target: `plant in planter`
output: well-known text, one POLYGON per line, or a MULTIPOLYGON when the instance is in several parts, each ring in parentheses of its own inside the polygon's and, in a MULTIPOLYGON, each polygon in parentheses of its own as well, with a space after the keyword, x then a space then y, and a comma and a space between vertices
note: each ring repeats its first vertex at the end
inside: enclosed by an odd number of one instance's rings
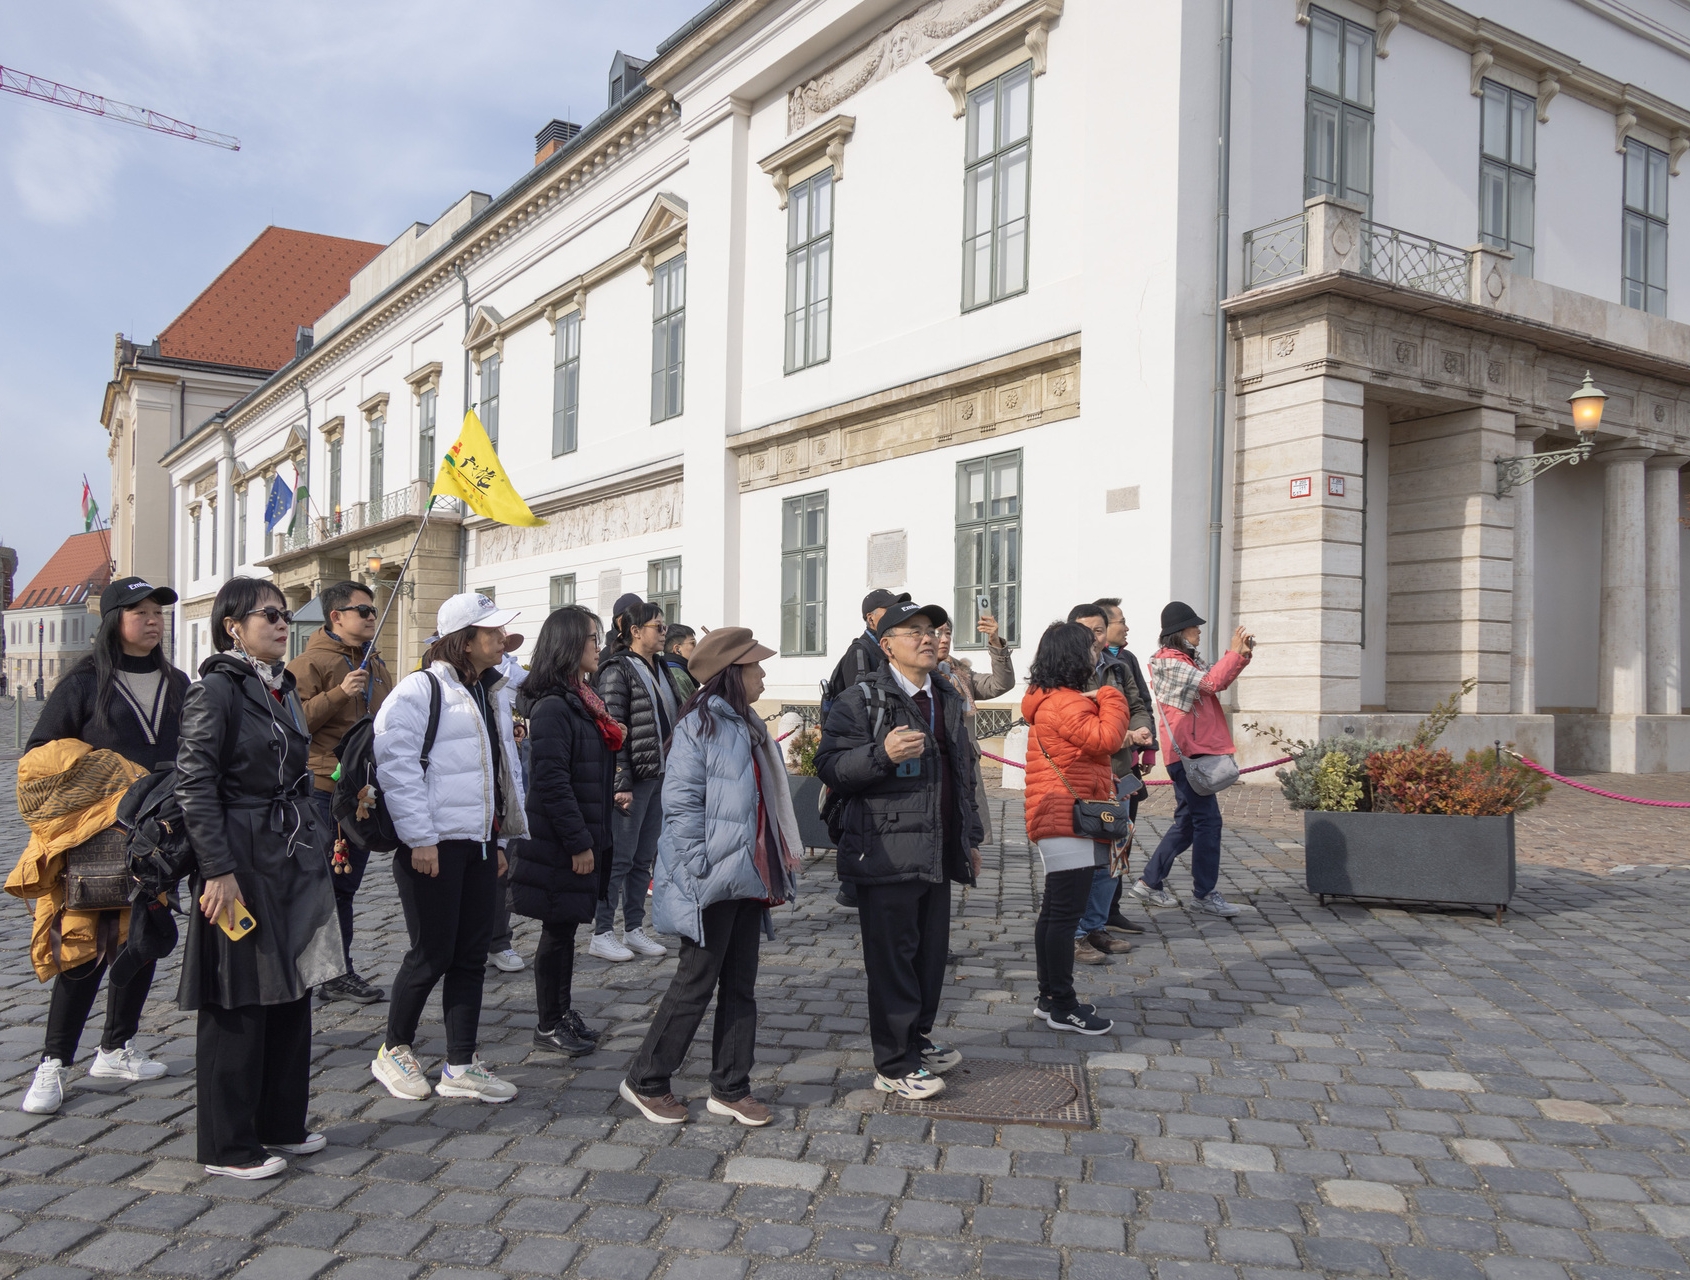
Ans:
POLYGON ((1484 817, 1502 816, 1523 811, 1543 802, 1551 789, 1548 781, 1516 761, 1499 761, 1496 748, 1470 752, 1458 763, 1448 750, 1407 745, 1371 755, 1365 765, 1372 786, 1375 812, 1484 817))
POLYGON ((806 726, 796 731, 786 744, 786 760, 789 772, 798 776, 809 777, 818 776, 815 761, 821 739, 821 729, 816 726, 806 726))

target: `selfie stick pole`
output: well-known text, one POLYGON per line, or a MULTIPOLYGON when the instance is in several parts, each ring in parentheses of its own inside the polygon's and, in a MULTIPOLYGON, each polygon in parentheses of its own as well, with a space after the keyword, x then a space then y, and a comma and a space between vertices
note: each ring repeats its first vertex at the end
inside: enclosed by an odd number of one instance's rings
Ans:
POLYGON ((431 494, 429 504, 425 509, 415 537, 398 574, 391 584, 389 600, 384 608, 363 660, 359 665, 359 669, 366 669, 369 665, 371 657, 377 653, 377 647, 381 633, 399 595, 399 588, 407 573, 431 514, 434 498, 431 494))

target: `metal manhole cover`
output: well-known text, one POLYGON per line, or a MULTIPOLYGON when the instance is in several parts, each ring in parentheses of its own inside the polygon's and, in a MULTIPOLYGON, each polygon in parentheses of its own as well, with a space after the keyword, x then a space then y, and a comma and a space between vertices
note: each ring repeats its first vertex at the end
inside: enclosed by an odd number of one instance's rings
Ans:
POLYGON ((1092 1128, 1092 1111, 1082 1068, 1069 1064, 1029 1064, 983 1060, 963 1063, 945 1074, 946 1091, 936 1098, 919 1102, 892 1096, 885 1104, 885 1112, 1002 1124, 1029 1124, 1080 1129, 1092 1128))

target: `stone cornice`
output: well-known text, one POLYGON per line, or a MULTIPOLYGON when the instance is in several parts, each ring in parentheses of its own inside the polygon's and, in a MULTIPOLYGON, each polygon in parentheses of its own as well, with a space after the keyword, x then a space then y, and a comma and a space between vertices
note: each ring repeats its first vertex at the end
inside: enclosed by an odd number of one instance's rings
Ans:
POLYGON ((439 381, 443 368, 442 361, 432 361, 404 375, 403 379, 412 389, 414 395, 419 398, 425 392, 431 390, 438 391, 439 381))
POLYGON ((730 437, 727 445, 738 461, 740 492, 769 487, 937 448, 977 442, 1077 416, 1080 411, 1080 335, 1076 333, 730 437))
POLYGON ((953 117, 960 118, 966 111, 968 73, 1018 47, 1025 49, 1032 61, 1034 77, 1044 75, 1046 68, 1046 53, 1050 24, 1062 15, 1065 0, 1030 0, 980 31, 928 59, 928 65, 943 81, 953 100, 953 117))
POLYGON ((787 208, 789 183, 808 166, 825 158, 833 170, 833 182, 842 181, 844 176, 843 160, 845 145, 854 132, 855 116, 840 115, 832 117, 784 145, 759 162, 760 169, 770 176, 778 196, 779 208, 787 208))
POLYGON ((317 428, 326 441, 330 441, 340 438, 344 432, 345 422, 345 415, 337 415, 326 420, 317 428))
POLYGON ((379 415, 385 417, 390 397, 389 392, 383 391, 377 393, 361 403, 358 407, 362 416, 367 420, 379 415))
POLYGON ((643 148, 669 130, 678 118, 678 107, 667 93, 655 89, 628 101, 623 115, 612 120, 584 146, 560 154, 536 169, 533 184, 518 197, 502 197, 463 229, 451 241, 317 343, 307 355, 258 390, 231 415, 229 426, 236 431, 246 427, 341 361, 365 339, 417 303, 446 285, 456 286, 453 267, 467 267, 552 210, 629 153, 643 148))

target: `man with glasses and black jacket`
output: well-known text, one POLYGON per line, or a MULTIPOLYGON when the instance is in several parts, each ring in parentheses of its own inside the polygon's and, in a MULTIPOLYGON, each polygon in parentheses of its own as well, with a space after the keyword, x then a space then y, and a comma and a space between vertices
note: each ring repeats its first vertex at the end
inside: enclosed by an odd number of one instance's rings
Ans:
POLYGON ((289 663, 304 710, 311 739, 309 758, 315 781, 314 799, 325 831, 331 833, 331 875, 340 932, 345 952, 346 973, 318 988, 320 999, 372 1003, 384 999, 384 992, 359 976, 352 962, 353 904, 368 862, 368 851, 341 838, 330 808, 338 760, 334 749, 356 721, 379 710, 394 684, 386 666, 371 646, 379 619, 370 587, 345 580, 324 590, 320 598, 326 625, 310 636, 305 651, 289 663))

